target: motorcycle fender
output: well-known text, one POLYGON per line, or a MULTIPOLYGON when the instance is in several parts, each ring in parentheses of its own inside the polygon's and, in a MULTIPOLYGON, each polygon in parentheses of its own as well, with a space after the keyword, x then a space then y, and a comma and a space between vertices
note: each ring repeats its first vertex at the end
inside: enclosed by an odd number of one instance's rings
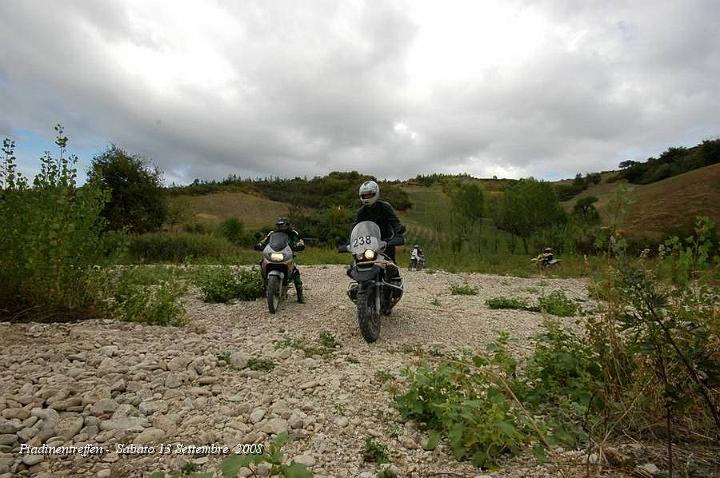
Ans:
POLYGON ((285 275, 286 274, 281 271, 277 270, 270 270, 272 271, 268 272, 268 277, 273 276, 278 276, 281 282, 284 280, 285 275))
POLYGON ((380 272, 380 266, 374 265, 371 269, 365 270, 359 270, 356 268, 352 268, 350 272, 350 276, 357 282, 365 282, 370 280, 374 280, 380 272))

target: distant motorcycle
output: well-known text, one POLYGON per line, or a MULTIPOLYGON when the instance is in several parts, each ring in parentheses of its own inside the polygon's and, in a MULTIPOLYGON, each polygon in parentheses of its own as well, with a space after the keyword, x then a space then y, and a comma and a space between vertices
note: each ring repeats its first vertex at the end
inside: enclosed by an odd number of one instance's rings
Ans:
POLYGON ((419 271, 423 269, 425 264, 425 257, 420 255, 416 258, 411 258, 409 268, 409 270, 414 270, 412 269, 419 271))
MULTIPOLYGON (((268 309, 271 314, 277 313, 281 300, 287 299, 287 291, 292 277, 295 271, 294 257, 293 252, 289 244, 289 237, 287 233, 282 231, 275 231, 270 235, 267 245, 262 249, 263 257, 261 268, 264 289, 267 300, 268 309)), ((294 250, 300 251, 303 250, 304 246, 301 245, 294 250)), ((260 250, 261 247, 255 246, 256 250, 260 250)))
POLYGON ((536 257, 531 259, 531 262, 535 262, 539 270, 549 269, 557 267, 560 263, 560 259, 555 259, 553 255, 541 254, 536 257))
POLYGON ((380 228, 376 223, 369 221, 364 221, 357 224, 352 230, 349 244, 339 245, 338 252, 351 252, 353 260, 347 274, 354 280, 349 284, 347 292, 349 297, 356 304, 359 328, 364 339, 369 343, 373 343, 379 338, 381 322, 381 315, 389 315, 404 293, 404 280, 400 275, 398 266, 383 253, 387 245, 404 245, 404 236, 396 235, 388 241, 382 241, 380 228))

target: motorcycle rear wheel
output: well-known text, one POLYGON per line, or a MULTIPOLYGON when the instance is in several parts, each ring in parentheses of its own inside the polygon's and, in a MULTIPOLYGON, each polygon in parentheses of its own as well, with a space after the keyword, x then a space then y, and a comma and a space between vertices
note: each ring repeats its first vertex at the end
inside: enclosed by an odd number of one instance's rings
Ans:
POLYGON ((375 289, 370 288, 358 291, 357 300, 357 307, 359 328, 364 339, 369 343, 373 343, 379 338, 380 332, 380 311, 376 309, 375 289))
POLYGON ((269 313, 275 314, 279 306, 280 300, 280 279, 276 276, 272 275, 268 277, 266 292, 269 313))

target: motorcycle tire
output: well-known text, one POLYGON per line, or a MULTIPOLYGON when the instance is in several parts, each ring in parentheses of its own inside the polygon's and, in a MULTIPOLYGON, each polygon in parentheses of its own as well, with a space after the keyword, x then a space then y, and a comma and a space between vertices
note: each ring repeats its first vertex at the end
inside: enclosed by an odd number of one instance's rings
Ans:
POLYGON ((380 312, 376 309, 375 294, 375 290, 372 288, 358 291, 357 300, 357 307, 359 328, 364 339, 369 343, 373 343, 379 338, 380 332, 380 312))
POLYGON ((266 292, 268 306, 268 309, 271 314, 275 314, 279 307, 280 299, 280 289, 281 285, 280 282, 279 277, 272 275, 268 277, 266 292))

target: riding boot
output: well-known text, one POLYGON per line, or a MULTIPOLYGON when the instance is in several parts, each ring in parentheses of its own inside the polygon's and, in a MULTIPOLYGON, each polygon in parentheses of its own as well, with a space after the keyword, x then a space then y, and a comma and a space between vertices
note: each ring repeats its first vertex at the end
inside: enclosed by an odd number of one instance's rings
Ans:
POLYGON ((305 303, 303 291, 303 287, 301 283, 296 283, 295 286, 297 294, 297 302, 303 304, 305 303))

